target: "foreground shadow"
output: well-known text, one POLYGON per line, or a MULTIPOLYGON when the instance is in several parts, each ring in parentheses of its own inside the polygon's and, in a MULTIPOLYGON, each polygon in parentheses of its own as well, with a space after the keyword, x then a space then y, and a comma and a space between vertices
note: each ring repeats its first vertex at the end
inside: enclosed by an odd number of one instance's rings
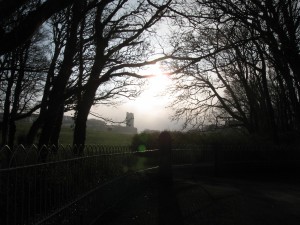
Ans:
POLYGON ((158 209, 159 215, 158 219, 159 225, 183 225, 183 221, 181 212, 176 196, 173 183, 173 179, 171 159, 171 155, 172 143, 170 133, 165 131, 160 134, 159 139, 160 161, 159 165, 158 188, 158 202, 159 204, 158 209))
POLYGON ((176 196, 173 186, 159 184, 158 191, 159 191, 158 195, 159 201, 158 211, 159 215, 158 219, 159 225, 183 225, 183 221, 181 212, 176 196))

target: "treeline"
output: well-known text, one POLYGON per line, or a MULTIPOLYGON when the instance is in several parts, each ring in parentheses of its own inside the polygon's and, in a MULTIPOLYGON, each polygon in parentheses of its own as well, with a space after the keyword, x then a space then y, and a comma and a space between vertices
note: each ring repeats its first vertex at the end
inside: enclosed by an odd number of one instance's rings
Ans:
POLYGON ((271 138, 274 142, 279 142, 282 135, 298 135, 300 127, 300 2, 296 0, 236 1, 232 0, 216 1, 197 0, 192 3, 179 0, 172 8, 173 22, 175 27, 172 44, 177 51, 169 65, 178 72, 176 76, 176 83, 171 92, 176 98, 172 106, 175 111, 173 119, 180 119, 185 118, 185 126, 197 128, 209 121, 214 124, 229 119, 232 125, 244 126, 251 134, 257 134, 271 138))
MULTIPOLYGON (((75 111, 74 121, 75 125, 73 137, 73 144, 83 146, 85 142, 87 118, 92 105, 99 103, 104 104, 113 104, 118 99, 136 97, 140 92, 143 81, 135 78, 143 78, 137 71, 143 67, 162 60, 158 58, 148 61, 153 51, 149 38, 154 31, 153 27, 165 13, 170 1, 161 1, 155 2, 147 1, 107 0, 65 0, 61 1, 51 0, 42 1, 38 0, 27 0, 17 1, 5 0, 0 2, 0 76, 1 82, 0 93, 1 109, 3 113, 1 128, 2 140, 0 144, 13 146, 16 132, 16 122, 34 113, 39 113, 38 117, 33 123, 27 135, 25 144, 30 145, 34 143, 38 137, 38 146, 53 144, 57 146, 64 112, 71 110, 75 111)), ((80 147, 79 152, 84 149, 80 147)))
MULTIPOLYGON (((172 143, 172 148, 182 148, 200 146, 204 145, 215 146, 222 145, 220 146, 228 145, 232 146, 249 145, 259 145, 263 144, 272 145, 272 142, 267 143, 267 141, 258 137, 248 135, 244 132, 239 129, 221 129, 223 130, 208 131, 202 132, 198 130, 191 130, 186 132, 180 131, 168 131, 171 137, 172 143)), ((145 131, 140 133, 133 136, 131 144, 133 151, 141 151, 157 149, 159 148, 159 143, 158 143, 160 132, 147 132, 145 131)))

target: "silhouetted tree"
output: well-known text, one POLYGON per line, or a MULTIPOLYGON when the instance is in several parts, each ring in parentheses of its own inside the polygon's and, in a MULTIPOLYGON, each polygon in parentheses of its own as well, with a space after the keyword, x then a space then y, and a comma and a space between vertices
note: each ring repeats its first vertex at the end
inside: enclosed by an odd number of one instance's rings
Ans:
POLYGON ((0 55, 12 51, 23 44, 27 41, 31 39, 32 37, 45 21, 51 17, 54 14, 72 4, 75 0, 47 0, 42 2, 35 0, 4 0, 0 2, 0 55), (7 22, 9 18, 14 17, 15 15, 20 13, 20 10, 23 10, 23 17, 15 23, 13 27, 7 22))
POLYGON ((62 118, 61 109, 64 107, 65 95, 67 84, 72 73, 73 64, 73 60, 76 53, 77 47, 77 37, 79 24, 83 17, 85 8, 84 6, 86 1, 84 0, 75 0, 74 4, 72 7, 72 13, 69 26, 68 35, 66 39, 66 43, 64 48, 63 59, 60 66, 58 73, 53 83, 52 88, 48 96, 47 109, 44 116, 45 120, 41 132, 39 142, 40 147, 45 144, 47 145, 53 135, 58 135, 55 133, 59 131, 57 129, 57 124, 61 124, 62 118))
POLYGON ((1 107, 3 111, 2 136, 2 145, 6 144, 13 145, 14 143, 16 128, 15 122, 18 120, 23 119, 29 116, 34 112, 39 109, 40 105, 38 99, 43 87, 42 83, 44 79, 45 70, 48 62, 45 53, 45 47, 43 44, 43 34, 39 33, 31 41, 26 43, 21 47, 12 52, 2 56, 2 64, 0 70, 1 75, 3 79, 1 82, 1 99, 3 100, 3 104, 1 107))
POLYGON ((68 23, 70 15, 70 7, 62 12, 56 14, 52 17, 48 23, 48 25, 50 28, 49 32, 50 36, 47 41, 53 46, 51 51, 48 52, 52 55, 47 72, 47 76, 44 85, 43 95, 41 101, 40 106, 40 110, 38 116, 31 126, 28 133, 26 138, 26 142, 28 145, 33 144, 37 134, 39 130, 42 126, 47 118, 46 117, 46 113, 48 106, 48 100, 51 88, 52 88, 60 62, 59 61, 61 54, 62 50, 65 45, 67 33, 68 23))
POLYGON ((300 102, 299 98, 300 82, 300 67, 299 63, 300 59, 299 42, 300 34, 299 36, 300 5, 298 0, 270 0, 263 2, 254 0, 245 2, 238 2, 228 0, 221 3, 217 1, 210 6, 216 7, 230 18, 240 23, 244 26, 255 31, 260 37, 263 43, 265 43, 268 47, 264 54, 269 57, 272 64, 277 69, 279 78, 283 80, 286 92, 291 105, 295 127, 293 128, 298 130, 300 126, 300 102))
POLYGON ((206 112, 218 116, 226 114, 234 119, 239 121, 251 132, 269 133, 275 141, 277 137, 277 129, 281 129, 284 120, 287 128, 292 120, 294 125, 290 129, 295 130, 299 129, 299 52, 299 14, 300 6, 299 1, 291 1, 287 0, 281 1, 274 0, 262 1, 234 1, 230 0, 220 1, 205 1, 199 0, 191 4, 184 1, 175 1, 171 8, 174 26, 181 27, 181 32, 174 35, 171 43, 176 52, 173 56, 172 69, 179 74, 176 76, 177 82, 173 92, 177 97, 173 105, 176 109, 174 119, 186 118, 186 125, 191 124, 197 125, 206 112))
POLYGON ((166 10, 171 1, 164 1, 156 5, 150 1, 143 1, 132 4, 124 0, 116 1, 103 1, 97 6, 94 19, 94 42, 95 46, 93 63, 77 107, 77 112, 75 120, 75 124, 73 142, 74 145, 84 145, 85 141, 86 123, 91 106, 94 104, 97 91, 99 87, 113 81, 121 81, 130 77, 143 78, 135 72, 135 68, 139 68, 159 61, 161 58, 149 61, 146 60, 149 57, 147 47, 147 38, 145 35, 152 26, 159 21, 166 10))

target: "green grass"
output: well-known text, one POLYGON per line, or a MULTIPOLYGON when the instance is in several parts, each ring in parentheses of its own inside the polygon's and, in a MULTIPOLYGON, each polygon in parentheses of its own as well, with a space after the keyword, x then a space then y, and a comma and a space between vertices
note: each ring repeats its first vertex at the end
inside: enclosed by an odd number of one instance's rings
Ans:
MULTIPOLYGON (((86 145, 113 145, 118 146, 131 145, 132 137, 135 135, 131 134, 126 134, 116 133, 109 131, 99 131, 92 129, 88 129, 86 135, 86 145)), ((63 145, 65 145, 72 144, 73 140, 73 132, 72 128, 68 127, 62 127, 60 135, 59 143, 63 145)), ((22 136, 25 137, 30 127, 30 124, 26 123, 18 123, 17 125, 16 142, 18 141, 18 138, 22 136)))
MULTIPOLYGON (((88 129, 86 135, 86 144, 89 145, 124 145, 130 145, 132 140, 133 134, 124 134, 116 133, 108 131, 99 131, 92 129, 88 129)), ((63 127, 61 131, 60 138, 60 144, 64 145, 72 143, 73 130, 70 128, 63 127)))

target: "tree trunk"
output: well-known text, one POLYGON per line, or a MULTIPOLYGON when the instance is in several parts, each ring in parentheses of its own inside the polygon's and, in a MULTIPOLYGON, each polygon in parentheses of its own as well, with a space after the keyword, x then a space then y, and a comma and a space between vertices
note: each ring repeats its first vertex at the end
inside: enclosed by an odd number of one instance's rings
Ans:
MULTIPOLYGON (((23 20, 19 22, 17 27, 6 33, 0 35, 0 55, 7 53, 15 49, 23 44, 33 36, 37 29, 39 29, 42 24, 49 18, 53 15, 66 7, 74 2, 76 3, 76 0, 62 0, 64 1, 51 0, 45 1, 40 7, 39 6, 36 10, 29 12, 27 16, 23 20)), ((0 11, 2 11, 2 7, 1 9, 0 11)))
POLYGON ((267 33, 269 34, 265 37, 265 41, 269 46, 269 48, 273 56, 274 60, 274 67, 279 71, 278 76, 281 76, 286 85, 281 87, 282 88, 281 92, 286 94, 291 103, 291 107, 293 111, 293 115, 292 115, 294 122, 294 126, 298 127, 299 129, 300 125, 300 105, 296 92, 295 87, 293 83, 293 79, 290 72, 289 64, 284 54, 280 49, 276 40, 274 37, 273 33, 267 33))
MULTIPOLYGON (((281 127, 280 125, 280 130, 283 132, 289 131, 292 129, 290 124, 292 120, 292 110, 290 102, 288 98, 288 97, 284 91, 285 89, 283 80, 281 76, 277 76, 276 80, 278 83, 279 88, 278 88, 277 92, 278 96, 278 101, 277 108, 278 106, 277 113, 278 113, 277 118, 278 116, 278 121, 280 121, 281 127)), ((279 73, 278 71, 277 74, 279 73)))
POLYGON ((262 84, 265 103, 267 109, 267 113, 268 113, 265 118, 268 120, 268 132, 271 133, 272 139, 274 143, 278 143, 278 130, 275 119, 275 115, 270 94, 268 85, 267 80, 267 71, 264 54, 261 48, 257 42, 255 42, 255 44, 256 46, 261 59, 262 65, 262 74, 261 72, 262 78, 262 84))
POLYGON ((26 140, 26 144, 28 145, 32 145, 34 142, 36 135, 37 137, 38 130, 42 127, 44 119, 43 121, 43 119, 40 114, 38 117, 33 123, 30 128, 29 132, 27 133, 26 140))
POLYGON ((95 95, 98 88, 101 83, 105 82, 108 78, 101 80, 99 76, 103 68, 106 59, 103 59, 106 46, 108 45, 108 40, 103 39, 104 28, 100 22, 101 15, 103 8, 98 8, 97 13, 95 19, 95 25, 96 47, 96 53, 93 64, 89 79, 85 86, 85 90, 80 98, 80 102, 78 102, 77 109, 77 114, 75 120, 75 125, 73 137, 73 145, 77 151, 76 153, 82 154, 84 148, 86 137, 86 123, 89 112, 93 104, 95 95))
POLYGON ((78 104, 78 108, 77 115, 75 119, 75 125, 73 137, 73 144, 78 154, 82 154, 84 148, 86 137, 86 122, 91 108, 93 104, 95 95, 98 87, 98 84, 90 80, 89 81, 86 86, 86 90, 83 95, 81 100, 78 104))
POLYGON ((34 140, 37 135, 38 131, 42 126, 44 124, 45 118, 45 114, 47 110, 49 93, 50 93, 50 89, 52 84, 52 80, 54 80, 55 67, 61 50, 62 49, 57 46, 56 45, 53 57, 48 71, 45 85, 42 99, 41 104, 40 112, 38 118, 34 121, 29 130, 26 139, 26 144, 31 146, 34 142, 34 140))
POLYGON ((4 109, 3 116, 2 121, 3 119, 2 126, 2 139, 1 146, 3 146, 7 144, 8 142, 7 138, 9 129, 10 111, 10 104, 11 104, 10 100, 11 94, 11 90, 13 83, 13 79, 12 74, 10 78, 9 77, 8 85, 6 91, 6 93, 4 105, 4 109))
MULTIPOLYGON (((3 146, 7 144, 8 142, 8 138, 7 140, 9 129, 10 114, 11 100, 10 102, 12 89, 14 82, 15 75, 15 71, 13 68, 11 71, 11 75, 8 79, 8 81, 5 98, 4 107, 3 117, 2 120, 3 120, 2 125, 2 139, 1 146, 3 146)), ((11 63, 11 67, 14 68, 15 68, 15 53, 12 53, 11 63)))
POLYGON ((29 52, 30 42, 28 42, 24 46, 19 54, 20 54, 19 65, 20 63, 20 69, 18 75, 17 81, 15 87, 14 93, 14 97, 9 123, 9 133, 8 138, 9 142, 8 142, 10 146, 13 146, 14 144, 15 135, 16 131, 15 119, 17 115, 19 108, 19 106, 20 98, 22 90, 22 84, 24 79, 25 73, 24 68, 25 68, 28 57, 29 52))
POLYGON ((81 14, 82 7, 81 6, 82 0, 76 0, 73 6, 73 15, 71 23, 70 32, 65 48, 64 57, 61 68, 58 75, 55 80, 54 85, 53 83, 53 88, 49 96, 48 108, 45 114, 45 122, 42 128, 41 135, 39 141, 39 149, 44 145, 50 144, 50 139, 55 131, 55 123, 59 117, 59 110, 56 109, 59 107, 63 107, 64 103, 64 95, 68 80, 72 73, 73 61, 74 56, 76 52, 77 40, 77 29, 80 22, 81 14))
POLYGON ((16 131, 16 125, 14 120, 11 120, 9 126, 9 130, 8 141, 8 145, 12 147, 14 146, 15 137, 16 131))
POLYGON ((59 145, 59 139, 61 128, 62 123, 63 119, 64 111, 64 106, 62 105, 58 110, 58 116, 54 126, 54 129, 50 139, 50 143, 54 145, 55 146, 55 150, 54 150, 56 153, 59 145))

